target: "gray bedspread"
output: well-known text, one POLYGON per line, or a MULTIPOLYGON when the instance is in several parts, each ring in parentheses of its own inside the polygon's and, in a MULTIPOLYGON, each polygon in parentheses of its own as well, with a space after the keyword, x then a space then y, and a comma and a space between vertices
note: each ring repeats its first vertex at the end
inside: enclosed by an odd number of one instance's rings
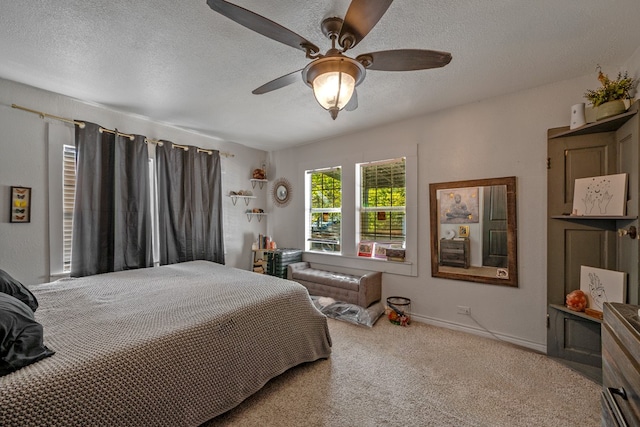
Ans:
POLYGON ((204 261, 195 261, 181 264, 106 274, 76 279, 65 279, 31 288, 40 304, 35 317, 44 326, 44 342, 55 355, 0 378, 0 426, 196 426, 236 406, 274 377, 294 366, 330 356, 331 342, 326 319, 313 305, 303 285, 274 277, 257 274, 204 261))

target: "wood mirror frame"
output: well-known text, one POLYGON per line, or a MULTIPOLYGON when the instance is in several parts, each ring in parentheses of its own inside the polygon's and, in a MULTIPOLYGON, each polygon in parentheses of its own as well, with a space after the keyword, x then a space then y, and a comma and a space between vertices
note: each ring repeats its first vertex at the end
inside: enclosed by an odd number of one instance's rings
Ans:
MULTIPOLYGON (((505 177, 430 184, 431 271, 433 277, 452 279, 515 287, 518 287, 517 251, 516 177, 505 177), (474 203, 478 206, 474 214, 478 216, 475 221, 466 219, 454 220, 455 215, 447 213, 450 209, 440 209, 439 194, 444 194, 445 190, 455 190, 473 195, 474 188, 477 199, 474 203), (459 228, 461 223, 468 230, 467 226, 475 226, 466 241, 457 239, 451 253, 456 257, 463 257, 467 259, 463 262, 458 258, 452 260, 440 259, 440 244, 442 240, 451 240, 451 230, 446 235, 440 219, 445 216, 452 221, 446 224, 451 229, 450 223, 459 228), (495 252, 503 259, 495 266, 487 266, 477 260, 473 253, 483 253, 486 248, 499 248, 493 251, 487 249, 488 253, 495 252), (489 230, 490 221, 484 220, 498 212, 499 231, 489 230), (493 245, 483 244, 484 235, 492 239, 493 245), (464 262, 468 267, 451 265, 464 262), (504 253, 506 248, 506 261, 500 253, 504 253), (443 265, 441 261, 448 265, 443 265)), ((452 191, 448 194, 454 195, 457 191, 452 191)), ((462 203, 464 211, 468 210, 462 203)))

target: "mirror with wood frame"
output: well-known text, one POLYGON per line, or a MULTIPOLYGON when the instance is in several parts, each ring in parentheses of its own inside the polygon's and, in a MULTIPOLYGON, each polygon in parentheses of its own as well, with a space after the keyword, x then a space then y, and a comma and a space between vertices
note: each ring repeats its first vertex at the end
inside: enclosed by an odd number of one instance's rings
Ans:
POLYGON ((518 287, 517 253, 516 177, 505 177, 430 184, 431 269, 433 277, 453 279, 514 287, 518 287))

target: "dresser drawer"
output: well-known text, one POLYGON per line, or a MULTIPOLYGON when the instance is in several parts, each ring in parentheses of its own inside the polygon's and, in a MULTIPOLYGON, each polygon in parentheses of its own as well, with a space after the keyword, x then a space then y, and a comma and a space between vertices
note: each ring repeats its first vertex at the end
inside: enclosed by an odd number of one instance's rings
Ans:
POLYGON ((640 426, 640 336, 638 329, 639 325, 637 312, 638 306, 633 306, 621 304, 610 304, 605 304, 602 332, 603 394, 603 420, 611 418, 616 421, 610 425, 621 425, 640 426))

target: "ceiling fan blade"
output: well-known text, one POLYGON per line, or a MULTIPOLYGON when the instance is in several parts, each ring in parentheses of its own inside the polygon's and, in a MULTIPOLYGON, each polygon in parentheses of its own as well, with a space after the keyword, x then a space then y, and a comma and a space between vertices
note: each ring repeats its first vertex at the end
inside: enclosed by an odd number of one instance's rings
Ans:
POLYGON ((298 77, 298 74, 301 73, 302 69, 288 74, 284 75, 269 82, 259 87, 252 91, 252 93, 257 95, 266 93, 271 91, 276 90, 294 83, 299 80, 301 81, 301 77, 298 77))
POLYGON ((450 63, 452 58, 451 53, 431 50, 409 49, 400 49, 396 50, 381 51, 363 54, 356 57, 356 60, 362 63, 367 70, 394 71, 403 71, 418 70, 442 67, 450 63))
POLYGON ((313 53, 320 52, 318 47, 301 36, 286 28, 262 16, 234 4, 221 0, 206 0, 211 9, 240 24, 247 28, 279 42, 306 52, 308 48, 313 53))
POLYGON ((348 49, 352 48, 358 44, 370 31, 379 21, 391 4, 393 0, 352 0, 344 19, 338 40, 342 47, 348 49))
POLYGON ((354 111, 358 106, 358 101, 357 92, 354 88, 354 91, 351 98, 344 108, 347 111, 354 111))

